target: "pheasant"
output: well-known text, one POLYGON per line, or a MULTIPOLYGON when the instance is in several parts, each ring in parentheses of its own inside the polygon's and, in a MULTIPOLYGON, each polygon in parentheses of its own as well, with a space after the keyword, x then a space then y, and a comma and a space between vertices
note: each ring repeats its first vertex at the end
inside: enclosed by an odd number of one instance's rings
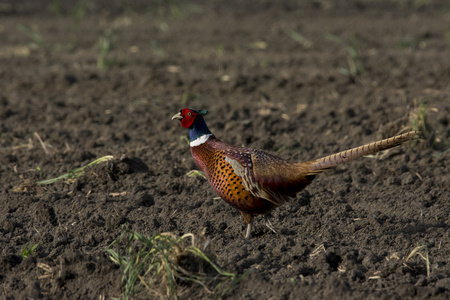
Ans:
POLYGON ((182 127, 189 129, 190 147, 191 153, 197 165, 205 174, 209 182, 213 188, 225 202, 237 208, 241 213, 247 226, 245 238, 250 238, 253 220, 255 215, 263 215, 266 227, 277 233, 267 216, 275 208, 282 205, 288 200, 310 184, 317 174, 343 163, 371 154, 394 147, 419 136, 420 131, 413 131, 344 151, 317 159, 305 162, 290 162, 260 150, 229 145, 216 138, 208 128, 203 117, 208 110, 196 110, 185 108, 171 118, 179 120, 182 127))

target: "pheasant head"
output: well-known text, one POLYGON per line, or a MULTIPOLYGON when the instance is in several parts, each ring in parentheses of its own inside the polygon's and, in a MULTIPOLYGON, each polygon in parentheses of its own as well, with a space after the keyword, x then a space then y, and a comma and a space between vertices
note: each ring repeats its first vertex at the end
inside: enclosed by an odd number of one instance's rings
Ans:
POLYGON ((203 118, 203 116, 207 114, 207 109, 199 110, 199 111, 187 108, 184 108, 178 113, 173 116, 171 120, 177 119, 180 121, 180 125, 185 128, 188 128, 189 132, 190 141, 191 147, 199 145, 205 142, 212 134, 208 128, 203 118))

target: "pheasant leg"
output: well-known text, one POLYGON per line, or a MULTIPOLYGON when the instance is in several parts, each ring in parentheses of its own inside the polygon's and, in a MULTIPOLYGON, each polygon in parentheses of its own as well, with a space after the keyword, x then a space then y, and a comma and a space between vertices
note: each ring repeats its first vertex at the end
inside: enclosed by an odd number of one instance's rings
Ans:
POLYGON ((246 235, 245 234, 245 239, 249 239, 251 234, 252 225, 250 222, 247 226, 246 235))

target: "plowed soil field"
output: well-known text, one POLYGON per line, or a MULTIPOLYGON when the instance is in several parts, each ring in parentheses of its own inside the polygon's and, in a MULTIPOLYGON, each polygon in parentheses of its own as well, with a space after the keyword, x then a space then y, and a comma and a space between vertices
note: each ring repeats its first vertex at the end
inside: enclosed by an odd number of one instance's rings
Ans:
MULTIPOLYGON (((198 284, 181 282, 177 292, 180 299, 222 298, 229 299, 450 299, 450 125, 450 6, 444 1, 148 1, 1 1, 0 7, 0 282, 2 299, 107 299, 123 296, 125 285, 121 271, 105 250, 127 229, 149 236, 169 232, 176 237, 189 233, 208 244, 206 249, 222 269, 246 277, 224 293, 211 293, 198 284), (424 139, 406 144, 376 156, 364 158, 323 173, 305 190, 270 215, 278 234, 265 227, 262 218, 255 218, 252 239, 243 239, 246 226, 239 212, 221 200, 202 176, 187 176, 187 172, 198 169, 190 155, 186 130, 170 118, 184 107, 209 110, 205 118, 212 133, 227 143, 261 149, 293 161, 306 161, 414 129, 423 130, 424 139), (115 158, 84 169, 84 175, 72 171, 108 154, 115 158), (48 185, 36 183, 65 174, 69 177, 48 185)), ((164 288, 152 292, 143 285, 133 299, 168 297, 164 288)))

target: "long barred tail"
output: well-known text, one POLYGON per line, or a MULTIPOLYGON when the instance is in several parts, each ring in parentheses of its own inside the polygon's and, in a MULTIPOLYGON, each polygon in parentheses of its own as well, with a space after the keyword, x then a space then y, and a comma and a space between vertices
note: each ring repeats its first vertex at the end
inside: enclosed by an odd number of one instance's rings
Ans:
POLYGON ((325 170, 346 162, 357 159, 361 157, 379 152, 399 145, 407 141, 414 139, 419 138, 421 133, 420 131, 410 131, 410 132, 392 137, 390 138, 374 142, 358 147, 354 148, 344 151, 311 161, 309 167, 312 174, 321 172, 325 170))

